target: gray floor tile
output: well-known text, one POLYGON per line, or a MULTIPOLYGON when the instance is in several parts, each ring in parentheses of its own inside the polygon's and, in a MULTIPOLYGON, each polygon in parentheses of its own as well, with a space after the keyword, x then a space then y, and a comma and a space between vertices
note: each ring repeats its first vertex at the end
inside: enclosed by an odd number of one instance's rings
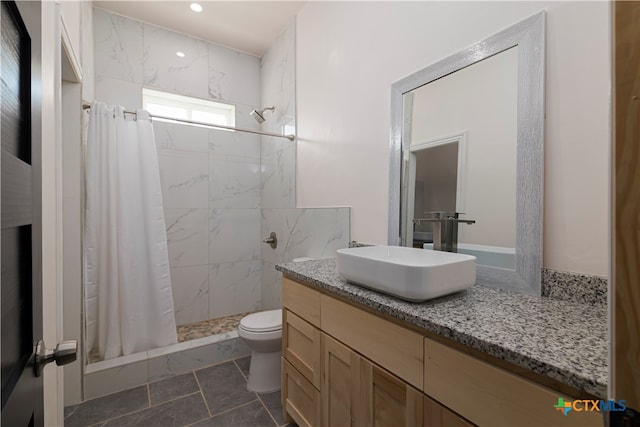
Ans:
POLYGON ((145 408, 149 407, 147 386, 145 385, 81 403, 81 404, 72 406, 65 408, 65 427, 88 426, 96 424, 100 422, 145 408))
POLYGON ((203 421, 193 426, 194 427, 275 427, 275 424, 259 400, 251 403, 213 417, 203 421))
POLYGON ((195 372, 202 390, 205 399, 213 416, 218 413, 228 410, 257 399, 256 394, 246 390, 246 381, 236 366, 233 362, 227 362, 219 365, 199 370, 195 372))
POLYGON ((241 358, 239 359, 235 359, 235 361, 238 366, 247 379, 249 376, 249 372, 251 356, 248 357, 241 358))
POLYGON ((104 427, 128 427, 132 426, 157 427, 172 427, 185 426, 209 417, 209 413, 206 408, 201 393, 196 393, 137 412, 107 422, 104 427))
POLYGON ((263 394, 258 395, 263 402, 267 409, 273 417, 278 425, 282 425, 286 424, 286 420, 284 418, 282 413, 281 398, 281 391, 271 393, 263 394))
POLYGON ((151 403, 152 406, 161 403, 194 393, 199 391, 198 385, 192 372, 186 374, 177 376, 149 384, 149 391, 151 403))

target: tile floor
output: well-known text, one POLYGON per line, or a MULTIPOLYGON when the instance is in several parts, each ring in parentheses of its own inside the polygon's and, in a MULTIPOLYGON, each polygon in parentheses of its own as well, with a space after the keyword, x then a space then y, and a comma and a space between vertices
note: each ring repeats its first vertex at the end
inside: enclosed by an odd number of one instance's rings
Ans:
POLYGON ((246 390, 250 357, 245 357, 163 380, 134 388, 65 408, 65 427, 87 426, 98 427, 113 427, 138 426, 161 427, 167 426, 220 427, 273 427, 287 425, 282 414, 279 392, 258 395, 246 390))

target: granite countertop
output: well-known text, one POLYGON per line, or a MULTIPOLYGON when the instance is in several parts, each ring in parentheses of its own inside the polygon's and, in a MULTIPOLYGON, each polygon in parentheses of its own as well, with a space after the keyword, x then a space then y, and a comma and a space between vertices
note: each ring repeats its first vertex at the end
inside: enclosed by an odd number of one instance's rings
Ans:
POLYGON ((604 399, 607 395, 608 367, 607 328, 607 305, 558 300, 546 297, 537 297, 478 285, 461 292, 422 303, 411 303, 347 283, 337 272, 335 258, 297 263, 284 263, 276 266, 285 276, 310 286, 345 298, 498 358, 604 399))

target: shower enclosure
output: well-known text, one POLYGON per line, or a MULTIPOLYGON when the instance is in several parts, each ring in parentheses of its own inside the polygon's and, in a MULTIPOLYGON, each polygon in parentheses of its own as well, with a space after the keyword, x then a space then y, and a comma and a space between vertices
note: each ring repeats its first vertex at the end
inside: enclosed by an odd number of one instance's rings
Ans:
MULTIPOLYGON (((347 246, 349 239, 349 208, 295 209, 295 143, 287 139, 159 121, 153 121, 166 227, 169 269, 179 343, 118 358, 90 363, 83 367, 83 399, 89 399, 248 354, 249 350, 237 336, 237 324, 244 313, 280 307, 280 275, 274 268, 277 263, 291 261, 294 257, 307 256, 318 258, 335 256, 335 250, 347 246), (276 250, 261 242, 273 230, 280 242, 276 250)), ((266 53, 259 58, 94 8, 95 96, 97 100, 133 109, 142 107, 143 87, 234 105, 235 127, 281 134, 295 134, 294 23, 290 24, 266 53), (261 125, 249 114, 258 111, 265 121, 261 125), (175 51, 184 52, 184 57, 177 57, 175 51), (259 109, 274 105, 275 110, 259 109)))
MULTIPOLYGON (((295 153, 294 142, 247 133, 218 130, 169 122, 153 121, 166 226, 169 269, 176 324, 180 343, 89 364, 84 368, 84 398, 91 398, 121 389, 249 353, 248 349, 237 338, 236 328, 242 314, 279 304, 278 298, 268 296, 263 305, 263 276, 267 282, 269 295, 278 279, 275 271, 263 274, 261 215, 263 193, 288 195, 284 197, 271 197, 271 208, 294 208, 293 196, 294 156, 281 156, 282 152, 295 153)), ((280 133, 295 133, 293 76, 294 28, 291 24, 262 59, 95 8, 94 12, 95 98, 100 101, 124 106, 129 110, 142 107, 142 88, 146 88, 225 103, 235 106, 236 127, 280 133), (265 114, 270 127, 262 126, 248 114, 262 107, 263 102, 276 107, 265 114), (185 58, 175 56, 176 49, 185 52, 185 58)), ((275 259, 264 268, 273 269, 275 259)))

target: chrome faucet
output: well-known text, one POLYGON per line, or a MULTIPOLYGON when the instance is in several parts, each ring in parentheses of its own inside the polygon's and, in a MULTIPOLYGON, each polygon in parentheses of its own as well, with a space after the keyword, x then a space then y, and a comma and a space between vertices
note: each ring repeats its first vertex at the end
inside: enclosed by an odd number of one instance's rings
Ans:
POLYGON ((426 218, 414 219, 413 224, 420 224, 433 223, 433 248, 436 250, 451 252, 457 252, 458 223, 473 224, 477 221, 471 220, 459 219, 459 215, 463 215, 462 213, 452 212, 425 212, 430 217, 426 218))

